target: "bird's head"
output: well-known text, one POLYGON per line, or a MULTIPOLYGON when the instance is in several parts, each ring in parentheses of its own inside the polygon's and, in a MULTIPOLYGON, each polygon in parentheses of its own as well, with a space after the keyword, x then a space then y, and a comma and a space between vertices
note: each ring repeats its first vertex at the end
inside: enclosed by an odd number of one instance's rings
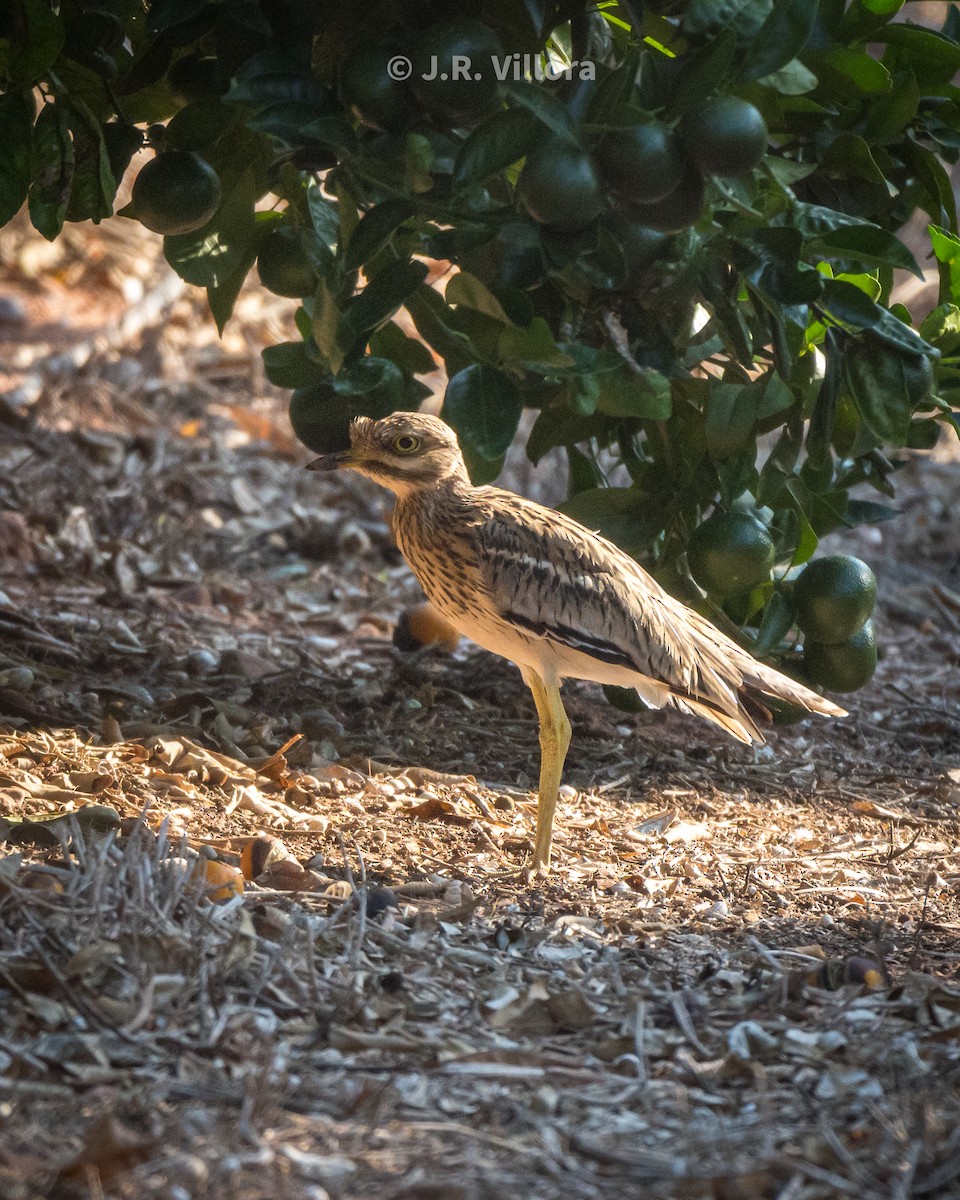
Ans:
POLYGON ((429 488, 451 479, 467 483, 468 479, 457 439, 451 428, 438 418, 426 414, 398 412, 377 420, 359 416, 350 423, 350 449, 324 455, 308 464, 308 469, 325 471, 346 468, 358 471, 401 496, 422 488, 429 488))

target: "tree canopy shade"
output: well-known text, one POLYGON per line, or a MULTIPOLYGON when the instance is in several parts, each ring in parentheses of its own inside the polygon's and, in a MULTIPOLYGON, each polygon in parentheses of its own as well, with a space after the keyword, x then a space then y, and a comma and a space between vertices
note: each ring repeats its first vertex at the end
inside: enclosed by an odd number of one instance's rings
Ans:
POLYGON ((768 653, 796 658, 788 571, 809 561, 824 533, 890 517, 897 449, 929 447, 954 416, 960 343, 960 237, 948 166, 960 153, 960 10, 943 4, 940 30, 912 24, 902 0, 432 0, 324 4, 317 0, 60 0, 11 0, 0 14, 0 223, 27 205, 34 226, 52 240, 65 222, 111 217, 118 184, 136 152, 147 146, 161 157, 143 166, 125 215, 165 234, 165 257, 186 281, 204 288, 221 329, 254 263, 268 288, 297 298, 300 340, 272 347, 264 355, 270 380, 293 391, 293 426, 314 449, 336 445, 351 416, 419 405, 436 355, 450 378, 443 413, 457 430, 475 480, 495 479, 526 407, 538 412, 526 444, 532 461, 561 446, 569 459, 569 512, 643 558, 666 584, 768 653), (686 549, 708 515, 750 513, 773 549, 748 592, 702 594, 689 575, 686 549), (940 269, 940 302, 917 329, 905 307, 890 303, 895 271, 921 272, 897 231, 918 208, 929 218, 930 258, 940 269), (452 263, 444 293, 426 283, 427 259, 452 263), (622 486, 606 487, 610 464, 623 466, 622 486), (406 308, 418 337, 395 319, 406 308))

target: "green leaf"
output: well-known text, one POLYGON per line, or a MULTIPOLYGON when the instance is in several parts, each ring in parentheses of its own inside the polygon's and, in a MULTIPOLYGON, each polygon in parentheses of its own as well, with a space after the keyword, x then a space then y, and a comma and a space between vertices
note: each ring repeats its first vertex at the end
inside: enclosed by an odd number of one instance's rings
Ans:
POLYGON ((513 381, 503 372, 489 365, 474 363, 450 378, 447 386, 441 415, 456 431, 462 446, 469 446, 475 453, 488 462, 498 461, 509 447, 516 433, 522 410, 522 400, 513 381))
POLYGON ((489 460, 478 454, 469 443, 461 442, 461 450, 470 480, 476 486, 482 486, 493 482, 499 475, 503 468, 505 461, 505 455, 493 460, 489 460))
POLYGON ((716 37, 682 60, 680 69, 670 93, 669 106, 671 112, 680 115, 685 114, 716 92, 728 75, 737 49, 737 39, 732 29, 725 29, 716 37))
POLYGON ((763 617, 750 650, 756 658, 762 659, 778 648, 794 624, 796 614, 794 605, 779 591, 774 591, 765 608, 763 617))
POLYGON ((669 420, 672 410, 671 385, 669 380, 653 368, 642 367, 636 372, 620 361, 612 370, 601 370, 596 376, 599 388, 596 398, 596 410, 607 415, 654 420, 669 420))
POLYGON ((19 211, 26 199, 31 179, 31 147, 33 134, 34 102, 29 92, 10 92, 0 97, 0 210, 0 226, 4 225, 19 211))
POLYGON ((508 81, 500 85, 510 100, 524 109, 537 119, 540 123, 561 139, 578 145, 577 133, 571 117, 564 106, 541 86, 527 81, 508 81))
POLYGON ((496 113, 472 131, 457 153, 453 175, 454 183, 461 187, 480 183, 504 170, 525 156, 542 132, 537 119, 527 108, 507 108, 496 113))
POLYGON ((499 301, 479 279, 465 271, 460 271, 451 278, 445 289, 445 298, 448 305, 461 306, 484 313, 496 321, 505 325, 511 324, 510 320, 499 301))
POLYGON ((576 520, 581 524, 613 542, 627 553, 636 556, 647 552, 665 524, 665 505, 657 498, 646 495, 637 488, 627 487, 599 487, 580 492, 558 507, 560 511, 576 520))
POLYGON ((844 227, 814 238, 807 243, 807 249, 828 259, 852 259, 862 263, 870 263, 907 270, 922 279, 925 275, 912 254, 902 242, 891 233, 874 225, 856 225, 844 227))
POLYGON ((888 17, 896 14, 903 6, 906 0, 860 0, 864 8, 876 15, 884 17, 888 17))
POLYGON ((325 279, 321 278, 314 298, 313 313, 311 323, 311 334, 324 361, 332 373, 336 374, 342 366, 350 338, 343 330, 343 317, 335 294, 325 279))
POLYGON ((197 152, 209 157, 211 147, 237 123, 237 114, 216 101, 202 100, 185 105, 167 125, 164 137, 165 148, 197 152))
POLYGON ((426 264, 415 261, 395 261, 388 264, 371 279, 363 291, 349 302, 344 315, 345 326, 357 338, 372 331, 389 319, 426 278, 428 271, 426 264))
POLYGON ((107 147, 99 121, 83 101, 74 96, 69 120, 74 142, 75 170, 67 216, 68 221, 90 220, 97 224, 102 218, 112 215, 114 198, 117 190, 117 181, 114 175, 107 147))
POLYGON ((34 127, 31 160, 31 184, 28 198, 30 217, 35 228, 48 240, 53 241, 61 231, 67 212, 75 164, 73 143, 66 114, 61 104, 47 103, 41 109, 34 127))
POLYGON ((920 327, 920 334, 928 342, 938 348, 943 356, 954 354, 960 347, 960 307, 952 303, 939 306, 930 313, 920 327))
POLYGON ((704 429, 708 453, 716 461, 724 461, 742 450, 749 445, 757 420, 758 406, 762 391, 752 385, 742 386, 732 384, 712 383, 706 412, 704 429))
POLYGON ((822 206, 798 201, 794 203, 782 220, 800 232, 805 239, 819 237, 845 227, 871 224, 862 218, 822 206))
POLYGON ((764 77, 758 81, 762 86, 770 88, 784 96, 802 96, 814 90, 818 85, 818 77, 804 65, 799 58, 794 58, 778 70, 764 77))
POLYGON ((13 83, 32 85, 38 82, 57 59, 64 45, 65 31, 49 0, 18 0, 20 21, 18 32, 22 35, 14 39, 14 50, 6 66, 6 72, 13 83))
POLYGON ((843 179, 859 179, 882 186, 886 191, 886 181, 884 173, 874 157, 870 147, 863 137, 844 131, 834 138, 820 156, 821 171, 832 178, 843 179))
POLYGON ((915 74, 908 69, 894 74, 890 94, 878 99, 870 106, 867 116, 866 141, 872 145, 883 144, 899 137, 917 115, 920 93, 915 74))
POLYGON ((367 355, 340 372, 333 381, 333 388, 336 394, 350 399, 351 415, 363 415, 378 419, 405 407, 405 382, 402 372, 396 364, 388 360, 367 355))
POLYGON ((871 40, 904 48, 914 53, 916 59, 926 65, 933 65, 944 68, 950 75, 960 70, 960 45, 941 33, 912 23, 894 23, 876 30, 871 35, 871 40))
POLYGON ((231 273, 218 279, 217 283, 207 288, 208 304, 217 326, 218 332, 222 335, 226 324, 232 314, 238 295, 255 260, 256 254, 253 246, 249 245, 231 273))
POLYGON ((371 355, 387 358, 397 363, 407 375, 428 374, 436 370, 437 366, 428 348, 423 342, 404 333, 398 324, 391 321, 372 334, 369 341, 371 355))
POLYGON ((896 446, 904 446, 907 441, 912 415, 907 363, 903 355, 888 347, 875 343, 868 346, 855 341, 844 356, 843 365, 844 380, 863 421, 883 441, 896 446))
POLYGON ((828 96, 844 102, 857 102, 863 98, 884 95, 891 87, 890 74, 882 64, 864 51, 835 44, 828 49, 811 54, 805 61, 818 77, 828 96))
POLYGON ((257 180, 252 170, 242 174, 224 194, 220 207, 210 222, 198 230, 190 233, 166 237, 164 241, 164 256, 172 268, 187 282, 207 288, 219 289, 235 277, 240 270, 251 266, 256 256, 256 225, 254 217, 254 207, 258 194, 257 180))
POLYGON ((825 372, 809 422, 806 437, 807 456, 809 461, 820 466, 830 467, 830 446, 834 428, 842 370, 841 354, 838 349, 838 337, 831 331, 827 331, 824 343, 825 363, 825 372))
POLYGON ((358 223, 349 241, 344 258, 344 264, 347 270, 357 269, 370 260, 389 242, 396 230, 416 212, 416 207, 412 202, 402 198, 392 198, 383 201, 367 212, 358 223))
POLYGON ((923 191, 916 198, 917 205, 930 215, 936 225, 946 224, 953 233, 957 233, 957 217, 956 200, 951 179, 934 153, 923 149, 909 140, 901 144, 904 160, 911 169, 923 191))
POLYGON ((340 217, 337 203, 325 196, 316 181, 311 181, 307 189, 307 199, 313 228, 327 246, 332 248, 337 245, 340 234, 340 217))
POLYGON ((454 328, 452 322, 455 314, 433 288, 423 286, 408 296, 405 307, 413 320, 418 333, 444 360, 448 376, 452 376, 474 361, 475 357, 468 338, 454 328))
POLYGON ((773 8, 773 0, 690 0, 681 25, 685 34, 696 41, 719 36, 722 31, 729 29, 733 31, 741 44, 751 42, 758 37, 773 8))
POLYGON ((153 31, 162 32, 191 20, 197 16, 205 6, 206 0, 153 0, 149 12, 149 28, 153 31))
POLYGON ((635 45, 628 50, 616 69, 599 73, 597 83, 590 100, 587 116, 588 123, 606 125, 611 113, 630 101, 643 58, 643 52, 640 46, 635 45))
POLYGON ((950 290, 950 300, 954 302, 960 302, 960 238, 935 225, 928 226, 933 252, 939 263, 946 267, 950 290))
POLYGON ((901 322, 891 313, 873 301, 859 288, 844 280, 828 280, 824 281, 821 305, 838 324, 854 331, 867 329, 894 348, 908 353, 921 355, 933 353, 932 348, 912 329, 901 322))
POLYGON ((742 78, 750 80, 759 80, 770 75, 784 67, 800 53, 806 44, 816 21, 817 5, 809 0, 778 0, 754 40, 746 57, 742 78))
POLYGON ((759 506, 777 506, 780 500, 787 481, 795 469, 803 443, 804 428, 802 420, 791 418, 785 426, 761 471, 756 497, 759 506))
POLYGON ((251 104, 261 109, 278 102, 299 101, 315 116, 331 115, 333 111, 329 95, 306 65, 300 74, 289 70, 255 74, 241 80, 236 80, 221 101, 225 104, 251 104))
POLYGON ((550 376, 574 365, 574 359, 556 344, 550 326, 542 316, 536 316, 526 327, 520 328, 514 325, 506 326, 500 335, 498 355, 502 363, 520 367, 533 373, 550 376))
POLYGON ((323 367, 309 356, 307 346, 303 341, 281 343, 266 347, 262 352, 265 372, 268 380, 276 386, 291 389, 310 385, 318 382, 328 374, 323 367))

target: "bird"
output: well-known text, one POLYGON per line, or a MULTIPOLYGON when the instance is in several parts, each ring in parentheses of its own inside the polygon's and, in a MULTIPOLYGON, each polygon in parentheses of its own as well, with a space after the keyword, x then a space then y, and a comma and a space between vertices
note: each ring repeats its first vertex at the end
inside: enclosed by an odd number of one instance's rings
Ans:
POLYGON ((414 412, 397 412, 381 418, 355 417, 349 425, 349 447, 324 454, 306 465, 313 470, 352 469, 391 490, 397 498, 392 522, 397 545, 431 603, 461 633, 485 649, 514 662, 531 692, 538 713, 541 756, 532 867, 537 876, 549 872, 555 812, 571 731, 560 693, 561 682, 570 678, 635 689, 643 703, 654 710, 669 707, 704 718, 745 744, 764 742, 756 718, 769 715, 762 698, 771 697, 826 716, 845 717, 844 709, 752 656, 699 613, 672 597, 642 566, 613 543, 564 514, 504 489, 472 485, 454 429, 436 416, 414 412))

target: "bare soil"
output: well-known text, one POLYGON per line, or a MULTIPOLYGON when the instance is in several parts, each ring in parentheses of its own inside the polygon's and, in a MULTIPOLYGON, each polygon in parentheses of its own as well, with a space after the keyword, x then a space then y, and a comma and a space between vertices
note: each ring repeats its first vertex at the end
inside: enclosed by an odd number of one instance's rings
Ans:
POLYGON ((118 220, 115 231, 78 230, 52 251, 19 226, 0 234, 0 1111, 0 1193, 12 1200, 58 1197, 488 1200, 505 1196, 829 1199, 960 1195, 960 820, 960 562, 958 457, 950 446, 911 460, 901 475, 899 520, 831 543, 866 557, 881 579, 882 666, 844 720, 777 728, 755 753, 680 715, 622 715, 588 685, 565 689, 574 731, 549 882, 533 885, 521 874, 533 831, 538 750, 533 705, 514 667, 464 644, 455 654, 395 651, 391 626, 418 593, 389 538, 387 497, 357 478, 317 479, 289 431, 283 397, 263 380, 259 349, 292 334, 292 306, 249 286, 222 342, 197 299, 169 280, 152 243, 118 220), (274 861, 235 895, 236 867, 255 838, 274 861))

